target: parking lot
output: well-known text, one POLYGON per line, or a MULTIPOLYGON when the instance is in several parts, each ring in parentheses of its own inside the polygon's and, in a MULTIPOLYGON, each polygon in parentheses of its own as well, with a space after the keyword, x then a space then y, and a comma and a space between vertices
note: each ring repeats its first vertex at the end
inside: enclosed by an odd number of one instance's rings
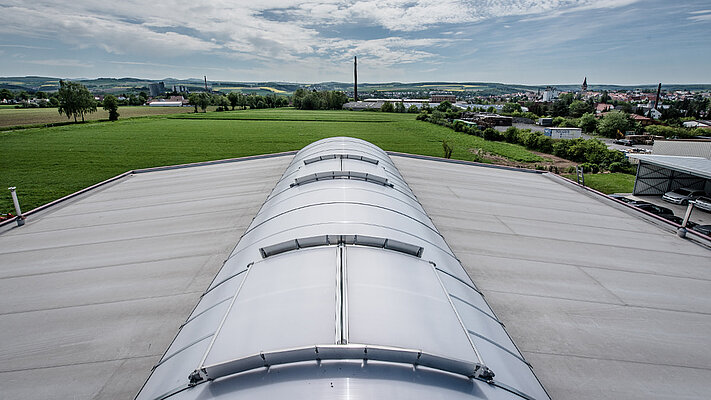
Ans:
MULTIPOLYGON (((674 213, 674 215, 683 218, 686 212, 687 206, 673 204, 662 200, 661 196, 634 196, 630 194, 626 194, 625 197, 639 201, 643 201, 671 209, 674 213)), ((711 213, 695 208, 692 212, 690 220, 701 225, 707 225, 711 224, 711 213)))

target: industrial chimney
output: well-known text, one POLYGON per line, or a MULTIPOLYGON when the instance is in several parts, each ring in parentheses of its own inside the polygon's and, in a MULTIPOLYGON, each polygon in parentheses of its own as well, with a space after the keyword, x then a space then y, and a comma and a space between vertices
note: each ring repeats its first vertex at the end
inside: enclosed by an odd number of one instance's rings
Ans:
POLYGON ((658 110, 659 110, 660 95, 661 89, 661 83, 659 83, 657 93, 654 108, 658 110))
POLYGON ((354 56, 354 101, 358 101, 357 82, 357 56, 354 56))
POLYGON ((206 76, 204 76, 204 82, 205 92, 208 92, 208 87, 207 83, 206 76))

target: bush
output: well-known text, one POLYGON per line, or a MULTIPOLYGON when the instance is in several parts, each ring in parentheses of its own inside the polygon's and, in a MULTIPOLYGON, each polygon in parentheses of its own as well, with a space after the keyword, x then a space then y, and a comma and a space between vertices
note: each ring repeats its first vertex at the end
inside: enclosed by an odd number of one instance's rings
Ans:
POLYGON ((503 135, 498 131, 492 128, 486 128, 483 132, 483 138, 487 140, 494 141, 500 141, 503 139, 503 135))
POLYGON ((421 112, 417 115, 416 120, 427 121, 428 121, 428 114, 426 111, 422 111, 424 112, 421 112))
POLYGON ((392 102, 385 102, 381 107, 380 111, 381 110, 383 112, 394 112, 395 110, 395 109, 392 102))
POLYGON ((627 162, 622 162, 616 161, 618 162, 612 162, 609 166, 608 168, 610 172, 620 172, 630 174, 634 174, 636 173, 636 169, 634 165, 632 165, 627 162))
POLYGON ((584 174, 585 173, 597 173, 600 171, 600 167, 596 164, 592 163, 584 163, 580 165, 583 169, 584 174))
POLYGON ((411 105, 407 110, 408 113, 417 113, 419 112, 419 108, 415 105, 411 105))

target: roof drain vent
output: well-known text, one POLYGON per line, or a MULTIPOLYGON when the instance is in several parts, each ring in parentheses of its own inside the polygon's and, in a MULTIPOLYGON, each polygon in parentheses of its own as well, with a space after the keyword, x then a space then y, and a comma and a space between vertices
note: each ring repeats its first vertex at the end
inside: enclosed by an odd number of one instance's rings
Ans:
POLYGON ((422 247, 391 239, 360 235, 323 235, 311 237, 294 239, 261 248, 259 250, 263 258, 299 249, 312 247, 332 245, 356 245, 386 249, 414 256, 420 258, 424 249, 422 247))

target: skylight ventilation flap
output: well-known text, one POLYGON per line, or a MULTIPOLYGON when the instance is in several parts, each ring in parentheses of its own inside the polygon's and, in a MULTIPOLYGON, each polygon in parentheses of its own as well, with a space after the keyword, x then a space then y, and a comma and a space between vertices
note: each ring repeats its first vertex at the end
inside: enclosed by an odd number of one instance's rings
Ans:
POLYGON ((356 245, 386 249, 414 256, 420 258, 424 249, 422 247, 390 239, 360 235, 323 235, 311 237, 295 239, 260 248, 260 252, 263 258, 299 249, 312 247, 343 244, 348 245, 356 245))
POLYGON ((292 187, 314 182, 335 179, 349 179, 365 181, 389 187, 393 187, 394 185, 388 182, 387 178, 376 175, 355 171, 330 171, 328 172, 321 172, 296 178, 294 182, 290 186, 292 187))
POLYGON ((358 155, 346 154, 331 154, 327 155, 323 155, 303 160, 305 165, 311 164, 319 161, 335 159, 346 159, 363 161, 377 165, 379 161, 375 159, 363 156, 358 155))

